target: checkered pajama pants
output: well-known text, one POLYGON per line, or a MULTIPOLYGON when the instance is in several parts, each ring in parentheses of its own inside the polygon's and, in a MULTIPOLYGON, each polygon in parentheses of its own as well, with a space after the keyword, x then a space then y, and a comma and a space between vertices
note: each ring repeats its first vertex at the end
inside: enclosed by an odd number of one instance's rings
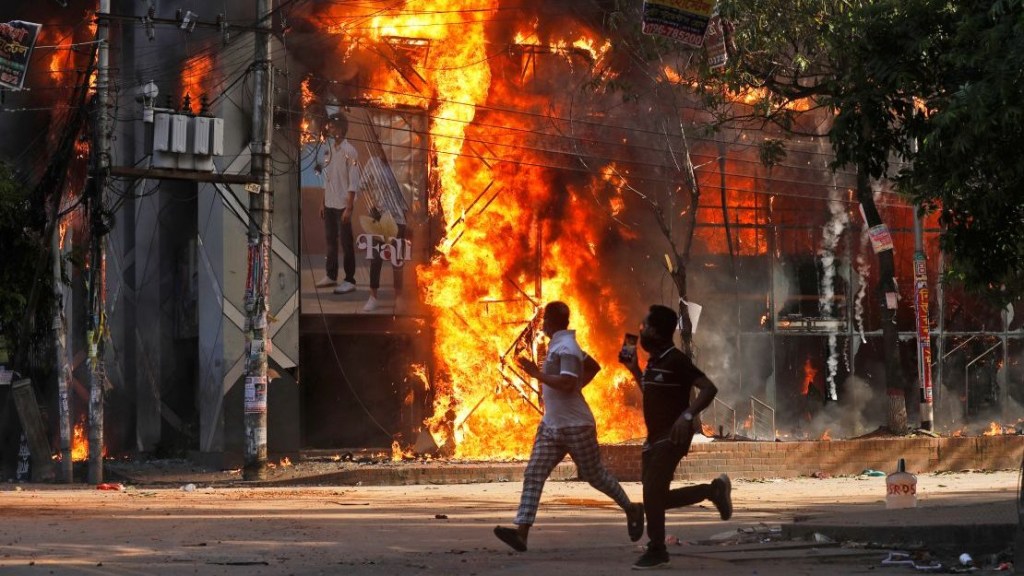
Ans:
POLYGON ((558 429, 547 427, 542 423, 538 429, 529 462, 525 471, 520 504, 514 524, 519 525, 533 525, 544 485, 555 466, 569 454, 577 467, 580 479, 609 496, 625 511, 630 504, 630 500, 618 482, 601 463, 595 427, 591 426, 571 427, 558 429))

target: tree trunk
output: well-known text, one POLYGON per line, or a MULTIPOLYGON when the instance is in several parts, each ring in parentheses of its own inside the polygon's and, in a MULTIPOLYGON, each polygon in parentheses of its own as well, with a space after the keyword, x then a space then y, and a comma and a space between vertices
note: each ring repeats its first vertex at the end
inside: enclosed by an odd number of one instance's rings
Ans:
POLYGON ((677 288, 679 297, 678 310, 681 320, 680 324, 681 346, 682 351, 690 358, 694 359, 693 340, 693 328, 687 305, 687 265, 689 258, 696 226, 696 218, 701 191, 695 175, 695 171, 684 130, 680 129, 683 140, 682 163, 684 182, 690 192, 689 201, 684 220, 686 225, 684 232, 683 244, 680 250, 676 250, 675 245, 671 240, 671 232, 666 232, 673 247, 674 266, 670 271, 670 275, 677 288))
POLYGON ((894 253, 890 234, 881 219, 874 202, 867 170, 863 166, 858 170, 857 181, 857 194, 867 225, 872 231, 872 244, 878 256, 879 266, 879 279, 878 292, 880 302, 885 372, 885 381, 889 398, 888 427, 893 433, 902 434, 907 430, 906 383, 903 375, 896 321, 896 311, 898 303, 898 292, 895 276, 894 253))
POLYGON ((691 322, 688 309, 685 303, 686 299, 687 289, 686 267, 681 258, 677 253, 675 263, 670 275, 677 289, 679 296, 678 312, 680 317, 680 323, 681 349, 688 357, 693 358, 692 339, 693 335, 691 322))

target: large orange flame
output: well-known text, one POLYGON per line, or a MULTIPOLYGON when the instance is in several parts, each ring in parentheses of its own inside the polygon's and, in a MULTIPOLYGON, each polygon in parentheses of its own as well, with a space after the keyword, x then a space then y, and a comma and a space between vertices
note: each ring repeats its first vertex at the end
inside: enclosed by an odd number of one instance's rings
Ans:
MULTIPOLYGON (((497 0, 408 0, 399 10, 379 11, 361 18, 353 17, 348 6, 330 15, 328 31, 345 37, 340 42, 371 48, 375 54, 392 54, 400 48, 414 57, 392 60, 374 72, 365 96, 386 106, 416 106, 428 110, 436 194, 431 196, 430 213, 445 223, 435 259, 417 271, 422 297, 434 312, 435 370, 433 377, 434 414, 425 423, 440 445, 453 439, 456 457, 487 458, 527 455, 540 416, 536 382, 523 380, 514 360, 520 354, 538 361, 543 354, 543 340, 534 338, 538 308, 552 299, 565 301, 572 310, 571 323, 583 348, 605 367, 583 392, 596 416, 600 442, 616 442, 643 436, 642 415, 630 398, 635 392, 631 375, 617 363, 619 333, 626 321, 624 306, 602 272, 596 248, 604 241, 599 223, 621 208, 622 187, 609 192, 608 205, 598 205, 588 187, 617 188, 598 173, 590 184, 561 182, 548 167, 550 159, 529 139, 537 134, 537 118, 557 114, 548 95, 523 89, 524 75, 492 73, 493 55, 508 53, 488 40, 486 22, 495 19, 497 0)), ((593 64, 609 50, 608 42, 582 32, 566 32, 562 38, 545 38, 545 48, 536 50, 564 63, 576 57, 593 64)), ((519 42, 540 43, 531 29, 519 34, 519 42)), ((406 453, 396 444, 391 457, 400 459, 406 453)))

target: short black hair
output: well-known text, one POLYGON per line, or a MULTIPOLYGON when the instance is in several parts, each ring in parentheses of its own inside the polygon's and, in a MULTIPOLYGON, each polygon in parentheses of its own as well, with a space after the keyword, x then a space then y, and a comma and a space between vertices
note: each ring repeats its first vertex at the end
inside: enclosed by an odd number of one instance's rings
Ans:
POLYGON ((569 324, 570 310, 566 303, 559 301, 552 301, 545 306, 544 313, 544 317, 549 320, 552 327, 559 329, 567 329, 569 324))
POLYGON ((655 304, 650 306, 647 320, 650 327, 662 338, 671 339, 678 324, 678 316, 676 312, 670 308, 662 305, 655 304))

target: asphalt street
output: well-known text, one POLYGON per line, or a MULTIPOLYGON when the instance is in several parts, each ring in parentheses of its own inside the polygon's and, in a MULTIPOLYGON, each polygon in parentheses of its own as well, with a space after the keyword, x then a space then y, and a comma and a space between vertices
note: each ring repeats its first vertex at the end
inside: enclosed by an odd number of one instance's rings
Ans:
MULTIPOLYGON (((519 482, 448 485, 255 488, 197 485, 194 490, 127 486, 121 491, 103 491, 85 486, 4 485, 0 494, 0 573, 15 575, 65 574, 170 575, 354 574, 359 575, 421 574, 546 576, 625 574, 642 549, 627 538, 624 516, 606 497, 585 483, 555 480, 547 485, 527 553, 513 552, 492 535, 494 525, 511 523, 518 499, 519 482)), ((911 566, 883 567, 881 562, 908 531, 949 525, 1017 523, 1018 471, 920 475, 918 508, 885 511, 885 482, 877 477, 807 478, 734 482, 735 516, 724 523, 710 504, 669 512, 668 524, 672 562, 665 572, 717 575, 908 574, 919 572, 911 566), (831 538, 828 532, 850 524, 868 526, 877 537, 858 541, 831 538), (817 531, 796 541, 784 535, 784 527, 816 522, 817 531)), ((958 551, 946 550, 929 560, 954 565, 958 551)), ((987 554, 975 560, 987 570, 1000 558, 987 554)), ((624 484, 630 497, 640 499, 639 483, 624 484)))

